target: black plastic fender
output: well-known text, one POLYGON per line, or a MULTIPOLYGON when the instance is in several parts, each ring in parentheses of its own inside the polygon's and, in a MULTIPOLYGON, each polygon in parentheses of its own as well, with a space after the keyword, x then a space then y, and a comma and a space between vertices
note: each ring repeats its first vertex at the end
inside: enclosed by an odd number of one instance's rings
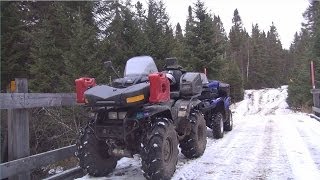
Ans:
POLYGON ((157 115, 158 116, 165 117, 171 120, 172 120, 173 116, 172 118, 171 107, 167 105, 158 104, 160 105, 152 105, 143 107, 142 111, 143 111, 145 115, 145 119, 147 117, 152 117, 157 115))
POLYGON ((184 99, 179 99, 181 100, 177 100, 173 108, 174 110, 175 108, 174 114, 172 115, 175 120, 177 118, 182 119, 189 119, 190 111, 199 105, 202 102, 198 99, 192 99, 188 100, 184 99))
POLYGON ((178 136, 180 140, 182 139, 191 132, 191 127, 192 121, 191 123, 191 118, 189 118, 190 114, 192 110, 196 110, 200 109, 198 107, 201 102, 201 101, 195 98, 193 99, 188 99, 190 100, 185 99, 181 99, 177 101, 176 102, 172 108, 173 115, 173 120, 176 127, 177 133, 178 131, 178 136))

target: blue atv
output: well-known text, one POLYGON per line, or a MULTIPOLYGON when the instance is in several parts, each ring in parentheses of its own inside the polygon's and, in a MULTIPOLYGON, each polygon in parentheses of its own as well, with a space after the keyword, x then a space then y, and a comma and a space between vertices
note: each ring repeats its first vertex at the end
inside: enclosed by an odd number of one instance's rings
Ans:
POLYGON ((203 73, 201 73, 201 77, 203 85, 203 90, 199 98, 202 102, 202 106, 201 110, 204 115, 206 121, 206 125, 213 130, 213 137, 217 139, 223 137, 225 131, 231 131, 233 127, 233 123, 232 114, 230 108, 231 103, 230 92, 230 85, 219 81, 213 80, 208 80, 206 75, 203 73))

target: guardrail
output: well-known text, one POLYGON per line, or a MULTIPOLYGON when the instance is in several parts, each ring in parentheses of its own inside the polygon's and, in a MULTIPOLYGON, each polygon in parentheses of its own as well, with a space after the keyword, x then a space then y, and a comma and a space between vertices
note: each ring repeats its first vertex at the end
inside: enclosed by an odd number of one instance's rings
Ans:
MULTIPOLYGON (((72 157, 75 151, 75 145, 73 145, 50 151, 30 156, 29 137, 29 121, 30 117, 29 108, 42 107, 67 106, 76 106, 76 95, 73 93, 28 93, 28 86, 27 79, 19 79, 15 79, 16 89, 14 93, 0 93, 0 109, 7 109, 8 113, 8 162, 0 164, 0 179, 7 178, 11 179, 26 180, 30 179, 30 171, 52 163, 72 157)), ((49 179, 71 179, 75 177, 83 175, 83 171, 78 167, 72 168, 74 169, 67 170, 62 173, 48 178, 49 179)))

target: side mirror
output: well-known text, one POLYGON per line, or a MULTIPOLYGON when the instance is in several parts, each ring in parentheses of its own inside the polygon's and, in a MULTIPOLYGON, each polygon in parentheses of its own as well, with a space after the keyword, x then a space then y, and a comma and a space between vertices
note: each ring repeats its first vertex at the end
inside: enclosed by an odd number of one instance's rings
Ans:
POLYGON ((114 72, 119 79, 120 77, 119 75, 113 66, 112 62, 110 61, 106 61, 105 60, 104 65, 107 70, 111 67, 111 68, 114 72))
POLYGON ((107 69, 112 66, 112 62, 110 61, 105 61, 104 64, 105 68, 107 68, 107 69))

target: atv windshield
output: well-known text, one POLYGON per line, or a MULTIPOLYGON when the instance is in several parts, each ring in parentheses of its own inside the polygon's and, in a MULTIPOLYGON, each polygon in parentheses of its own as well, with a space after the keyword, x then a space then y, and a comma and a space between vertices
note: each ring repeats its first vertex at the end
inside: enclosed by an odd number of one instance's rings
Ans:
POLYGON ((158 72, 158 70, 154 61, 151 57, 147 56, 141 56, 137 57, 134 57, 130 59, 127 61, 124 73, 125 78, 127 76, 146 75, 153 73, 158 72))

